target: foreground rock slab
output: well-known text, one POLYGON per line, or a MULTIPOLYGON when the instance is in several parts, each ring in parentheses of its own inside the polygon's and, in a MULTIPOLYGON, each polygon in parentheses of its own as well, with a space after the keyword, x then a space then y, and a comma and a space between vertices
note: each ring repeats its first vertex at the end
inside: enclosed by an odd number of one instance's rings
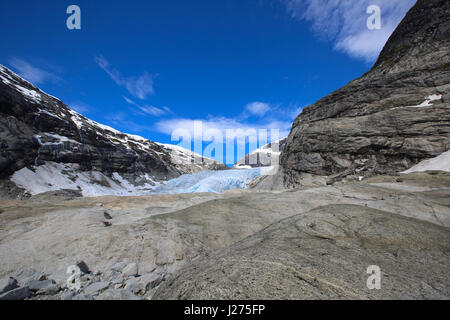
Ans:
POLYGON ((341 299, 450 299, 450 260, 448 255, 450 251, 450 234, 447 228, 365 207, 352 205, 328 205, 284 220, 228 248, 220 250, 212 255, 197 260, 163 283, 156 293, 154 299, 341 299), (381 268, 381 288, 369 291, 367 270, 371 265, 381 268))
MULTIPOLYGON (((233 246, 287 219, 301 215, 309 215, 314 211, 326 206, 337 207, 341 205, 371 210, 404 219, 410 236, 411 220, 428 225, 432 236, 436 227, 449 233, 450 221, 450 173, 440 172, 427 172, 404 175, 376 177, 359 182, 275 192, 232 191, 219 195, 213 194, 166 195, 146 197, 107 197, 64 200, 50 198, 0 202, 0 277, 14 277, 21 288, 29 285, 31 281, 53 279, 61 289, 57 294, 39 294, 31 299, 151 299, 160 285, 165 286, 165 281, 182 268, 233 246), (93 273, 81 275, 81 292, 67 292, 68 266, 72 266, 77 261, 83 261, 93 273), (96 282, 110 282, 109 287, 94 294, 86 294, 83 290, 96 282), (105 209, 114 217, 113 227, 105 228, 103 224, 105 209), (128 276, 122 272, 128 266, 136 263, 140 277, 135 276, 135 270, 128 276)), ((403 256, 407 264, 421 264, 426 268, 436 262, 435 257, 407 255, 403 256)), ((328 259, 347 259, 348 263, 363 268, 357 263, 360 256, 341 253, 328 259)), ((322 242, 318 241, 298 249, 306 251, 321 250, 322 242)), ((442 251, 438 260, 449 266, 448 252, 442 251)), ((428 279, 430 273, 424 273, 421 282, 434 287, 433 280, 428 279)), ((368 221, 362 230, 371 230, 378 225, 368 221)), ((347 270, 347 272, 357 272, 362 281, 368 279, 364 272, 347 270)), ((393 238, 393 243, 402 249, 403 241, 393 238)), ((423 247, 426 252, 429 244, 433 248, 433 241, 423 247)), ((346 276, 345 270, 337 268, 336 273, 342 272, 346 276)), ((419 280, 413 277, 411 281, 417 284, 419 280)), ((382 272, 390 271, 380 265, 382 272)), ((395 256, 389 253, 388 257, 395 260, 395 256)), ((322 223, 320 219, 311 225, 322 223)), ((292 250, 288 247, 279 251, 292 250)), ((440 242, 445 246, 448 240, 440 242)), ((249 290, 249 298, 254 296, 249 290)), ((388 228, 385 236, 390 235, 388 228)), ((268 279, 274 276, 267 274, 268 279)))

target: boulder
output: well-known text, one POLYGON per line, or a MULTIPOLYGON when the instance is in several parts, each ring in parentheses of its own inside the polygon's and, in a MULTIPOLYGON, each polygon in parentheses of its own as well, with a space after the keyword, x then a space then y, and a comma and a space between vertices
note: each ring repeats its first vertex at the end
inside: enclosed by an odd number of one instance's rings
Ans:
POLYGON ((31 292, 29 288, 27 287, 20 287, 6 292, 0 295, 0 301, 3 300, 23 300, 30 297, 31 296, 31 292))
POLYGON ((39 272, 33 269, 27 269, 23 271, 16 277, 18 281, 21 286, 28 286, 29 283, 33 281, 39 281, 46 280, 47 278, 45 274, 41 272, 39 272))
POLYGON ((0 280, 0 295, 11 290, 15 289, 19 287, 18 284, 17 280, 11 277, 7 277, 0 280))
POLYGON ((138 266, 136 263, 131 263, 125 267, 122 271, 122 274, 125 276, 137 276, 139 271, 138 266))
POLYGON ((33 292, 38 293, 36 294, 52 295, 56 294, 60 289, 60 286, 56 284, 57 283, 53 280, 46 280, 40 281, 34 280, 29 283, 29 289, 33 292))
POLYGON ((161 284, 161 283, 164 279, 165 278, 161 275, 157 274, 148 274, 141 276, 138 281, 140 285, 144 290, 145 292, 156 287, 161 284))
POLYGON ((123 262, 119 262, 115 264, 111 267, 111 270, 118 272, 122 272, 122 271, 127 265, 127 264, 123 262))
POLYGON ((104 290, 108 288, 110 284, 109 282, 97 282, 90 285, 86 288, 84 290, 84 294, 89 295, 94 295, 99 293, 104 290))
POLYGON ((87 274, 85 273, 90 273, 90 271, 88 265, 83 261, 78 261, 75 265, 79 268, 81 272, 87 274))

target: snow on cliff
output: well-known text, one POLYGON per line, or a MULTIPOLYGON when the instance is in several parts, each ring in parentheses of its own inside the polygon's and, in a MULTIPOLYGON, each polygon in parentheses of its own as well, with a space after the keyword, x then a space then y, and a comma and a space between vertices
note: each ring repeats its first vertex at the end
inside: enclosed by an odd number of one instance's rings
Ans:
POLYGON ((407 174, 415 172, 434 171, 445 171, 450 172, 450 151, 447 151, 439 156, 428 160, 425 160, 416 165, 409 169, 401 173, 407 174))

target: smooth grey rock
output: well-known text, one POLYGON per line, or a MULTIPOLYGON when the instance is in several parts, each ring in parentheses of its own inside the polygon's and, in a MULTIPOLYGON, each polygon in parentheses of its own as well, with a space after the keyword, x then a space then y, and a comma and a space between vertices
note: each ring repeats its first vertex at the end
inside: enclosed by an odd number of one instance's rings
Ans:
POLYGON ((129 291, 135 294, 139 293, 142 290, 138 278, 133 278, 126 281, 124 289, 129 291))
POLYGON ((450 233, 448 228, 362 206, 337 204, 322 207, 282 220, 259 232, 227 248, 221 249, 208 256, 197 259, 162 283, 153 298, 157 299, 198 300, 252 300, 355 299, 359 300, 436 299, 448 300, 450 296, 448 265, 449 265, 450 233), (373 264, 381 268, 381 290, 370 290, 367 286, 368 270, 373 264))
POLYGON ((122 271, 122 274, 125 276, 137 276, 139 272, 138 265, 135 263, 131 263, 125 267, 122 271))
POLYGON ((8 291, 15 289, 19 287, 18 284, 17 280, 11 277, 7 277, 0 280, 0 294, 2 294, 8 291))
POLYGON ((119 281, 123 281, 123 278, 121 272, 116 271, 112 270, 109 270, 105 272, 103 276, 104 280, 107 280, 112 282, 119 281))
MULTIPOLYGON (((10 274, 10 270, 33 266, 54 275, 58 267, 55 262, 66 256, 64 266, 73 262, 73 256, 82 257, 93 251, 97 256, 89 255, 94 266, 109 266, 108 262, 115 258, 125 261, 139 261, 139 269, 146 274, 155 267, 162 273, 172 274, 184 265, 241 241, 282 220, 327 205, 350 204, 379 209, 390 215, 405 215, 410 220, 424 220, 443 228, 450 228, 450 188, 450 173, 433 173, 401 175, 402 183, 396 182, 396 177, 365 178, 363 182, 278 192, 255 192, 247 190, 232 191, 221 195, 208 194, 176 195, 134 198, 110 197, 104 198, 105 206, 117 208, 118 229, 113 231, 104 229, 92 222, 101 220, 98 208, 92 208, 92 198, 83 198, 76 201, 35 204, 24 201, 17 207, 8 207, 9 215, 0 214, 2 229, 0 233, 0 270, 5 274, 10 274), (22 244, 29 239, 30 227, 22 231, 17 226, 24 220, 14 216, 23 216, 28 226, 40 226, 32 230, 34 237, 51 250, 37 251, 22 244), (6 235, 10 232, 15 232, 14 240, 6 235), (159 212, 157 216, 149 216, 149 212, 159 212), (145 234, 137 243, 136 238, 145 234), (105 241, 111 241, 111 245, 105 245, 105 241)), ((432 277, 424 273, 422 281, 434 287, 432 277)), ((434 265, 429 257, 421 262, 424 266, 434 265)), ((442 254, 441 259, 447 259, 444 264, 449 265, 448 254, 442 254)), ((349 261, 358 260, 357 256, 347 257, 349 261)), ((369 230, 373 227, 369 225, 365 228, 369 230)), ((231 273, 225 269, 225 275, 231 273)), ((121 274, 115 274, 122 279, 121 274)))
POLYGON ((118 272, 122 272, 122 271, 127 265, 127 264, 123 262, 119 262, 115 264, 111 267, 111 270, 118 272))
POLYGON ((116 278, 111 280, 111 283, 116 285, 118 284, 122 284, 124 281, 123 277, 118 277, 116 278))
POLYGON ((160 285, 164 278, 162 275, 156 274, 147 274, 142 276, 138 279, 138 283, 147 291, 156 287, 159 285, 160 285))
POLYGON ((47 278, 45 274, 41 272, 39 272, 33 269, 27 269, 22 272, 16 277, 18 281, 21 286, 28 286, 28 284, 32 281, 39 281, 46 280, 47 278))
POLYGON ((55 294, 60 290, 60 286, 56 284, 57 283, 53 280, 49 280, 37 281, 35 280, 30 282, 28 286, 30 290, 37 293, 38 294, 51 295, 55 294))
POLYGON ((23 300, 31 296, 31 292, 28 287, 21 287, 14 289, 7 292, 1 295, 0 296, 0 300, 23 300))
POLYGON ((101 291, 109 287, 110 283, 108 282, 98 282, 90 285, 86 288, 84 289, 84 293, 88 295, 93 295, 97 294, 101 291))

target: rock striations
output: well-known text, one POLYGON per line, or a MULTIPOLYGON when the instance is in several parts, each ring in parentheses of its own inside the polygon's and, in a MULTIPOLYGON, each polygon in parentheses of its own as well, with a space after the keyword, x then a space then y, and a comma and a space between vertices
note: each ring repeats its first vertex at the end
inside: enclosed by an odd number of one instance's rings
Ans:
POLYGON ((420 0, 409 12, 388 41, 373 68, 367 73, 309 107, 305 108, 295 121, 281 157, 285 187, 300 186, 301 175, 305 173, 323 176, 369 176, 381 174, 394 174, 407 169, 423 160, 438 156, 450 149, 450 2, 443 0, 420 0))

